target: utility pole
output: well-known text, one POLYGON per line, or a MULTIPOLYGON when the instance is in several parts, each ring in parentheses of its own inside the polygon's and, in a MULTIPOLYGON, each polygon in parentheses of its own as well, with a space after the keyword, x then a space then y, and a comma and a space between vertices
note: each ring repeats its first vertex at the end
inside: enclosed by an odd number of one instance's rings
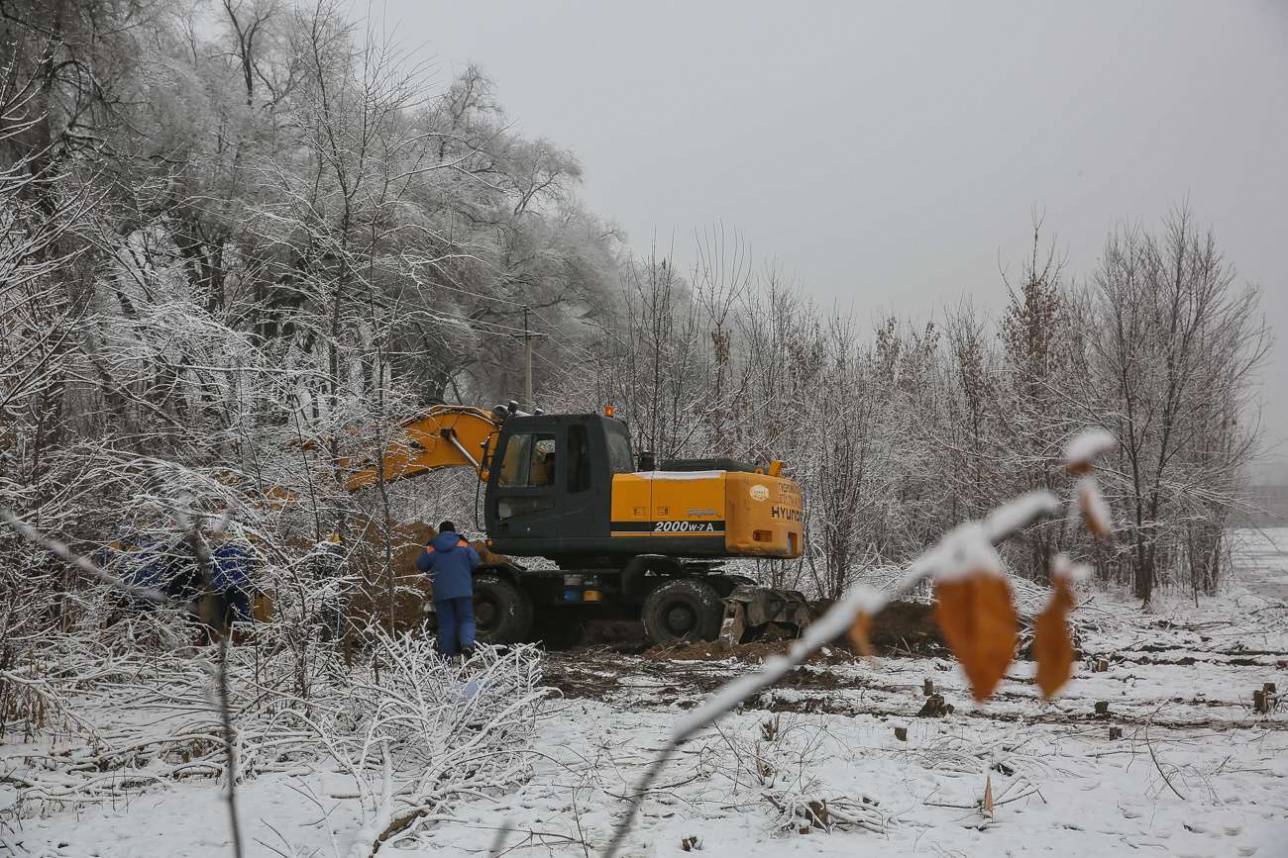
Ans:
POLYGON ((532 338, 529 327, 529 309, 524 306, 524 361, 523 408, 531 414, 535 407, 533 391, 532 368, 533 359, 532 338))
POLYGON ((524 321, 522 334, 517 336, 522 336, 524 349, 523 386, 521 409, 529 413, 533 412, 536 406, 533 388, 533 340, 538 337, 549 336, 544 333, 533 331, 529 325, 529 308, 524 306, 524 321))

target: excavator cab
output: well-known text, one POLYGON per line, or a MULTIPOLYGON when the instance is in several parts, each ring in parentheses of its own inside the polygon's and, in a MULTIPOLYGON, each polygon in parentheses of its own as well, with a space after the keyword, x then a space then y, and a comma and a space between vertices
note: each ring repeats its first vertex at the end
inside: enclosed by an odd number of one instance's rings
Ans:
POLYGON ((494 550, 507 555, 560 557, 603 548, 609 540, 613 474, 635 470, 626 426, 616 419, 596 414, 516 416, 504 421, 495 450, 491 452, 484 520, 494 550))
POLYGON ((796 484, 774 472, 724 458, 666 460, 660 469, 637 470, 626 425, 609 415, 583 414, 575 415, 517 415, 504 420, 489 460, 485 523, 493 549, 505 555, 549 557, 565 569, 623 565, 638 555, 662 555, 675 558, 763 557, 789 559, 800 555, 802 530, 800 490, 796 484))

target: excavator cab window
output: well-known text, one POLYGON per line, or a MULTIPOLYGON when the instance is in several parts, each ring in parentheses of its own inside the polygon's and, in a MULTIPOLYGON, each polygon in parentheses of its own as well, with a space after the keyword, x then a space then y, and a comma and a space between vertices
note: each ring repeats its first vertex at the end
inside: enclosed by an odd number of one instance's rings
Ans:
POLYGON ((556 470, 556 444, 553 436, 537 436, 532 460, 530 476, 530 485, 537 486, 553 486, 555 482, 556 470))
POLYGON ((499 485, 506 487, 553 485, 555 476, 555 455, 556 443, 554 434, 523 433, 513 435, 506 446, 499 476, 499 485))
POLYGON ((527 479, 527 466, 530 459, 532 435, 524 434, 511 437, 505 449, 504 455, 499 474, 499 485, 504 486, 526 485, 527 479))
POLYGON ((631 473, 636 470, 629 437, 624 426, 612 420, 604 420, 610 473, 631 473))

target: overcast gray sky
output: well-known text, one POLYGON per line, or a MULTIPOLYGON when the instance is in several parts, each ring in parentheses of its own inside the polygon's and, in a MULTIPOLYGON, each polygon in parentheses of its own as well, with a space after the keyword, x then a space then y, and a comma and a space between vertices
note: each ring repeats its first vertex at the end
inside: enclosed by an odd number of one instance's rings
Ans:
POLYGON ((1243 281, 1258 284, 1277 341, 1263 387, 1264 419, 1272 437, 1288 436, 1288 0, 872 3, 698 2, 425 3, 417 0, 380 0, 353 8, 384 22, 402 44, 432 62, 442 83, 473 61, 496 81, 499 99, 520 129, 574 150, 585 168, 583 197, 594 211, 624 226, 634 247, 645 251, 654 236, 685 258, 695 232, 720 221, 741 231, 759 257, 773 257, 810 294, 874 318, 885 311, 924 318, 968 295, 981 309, 996 311, 1004 297, 998 263, 1015 272, 1028 246, 1032 213, 1039 210, 1076 278, 1091 271, 1110 228, 1124 222, 1154 227, 1182 201, 1210 227, 1243 281))

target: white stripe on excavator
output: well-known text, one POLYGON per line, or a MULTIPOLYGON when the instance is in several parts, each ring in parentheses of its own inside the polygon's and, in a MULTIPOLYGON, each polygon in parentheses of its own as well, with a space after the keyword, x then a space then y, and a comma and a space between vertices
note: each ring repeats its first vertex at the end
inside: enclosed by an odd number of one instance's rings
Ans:
POLYGON ((720 477, 728 472, 721 470, 713 470, 711 471, 662 471, 638 472, 634 475, 651 480, 699 480, 720 477))

